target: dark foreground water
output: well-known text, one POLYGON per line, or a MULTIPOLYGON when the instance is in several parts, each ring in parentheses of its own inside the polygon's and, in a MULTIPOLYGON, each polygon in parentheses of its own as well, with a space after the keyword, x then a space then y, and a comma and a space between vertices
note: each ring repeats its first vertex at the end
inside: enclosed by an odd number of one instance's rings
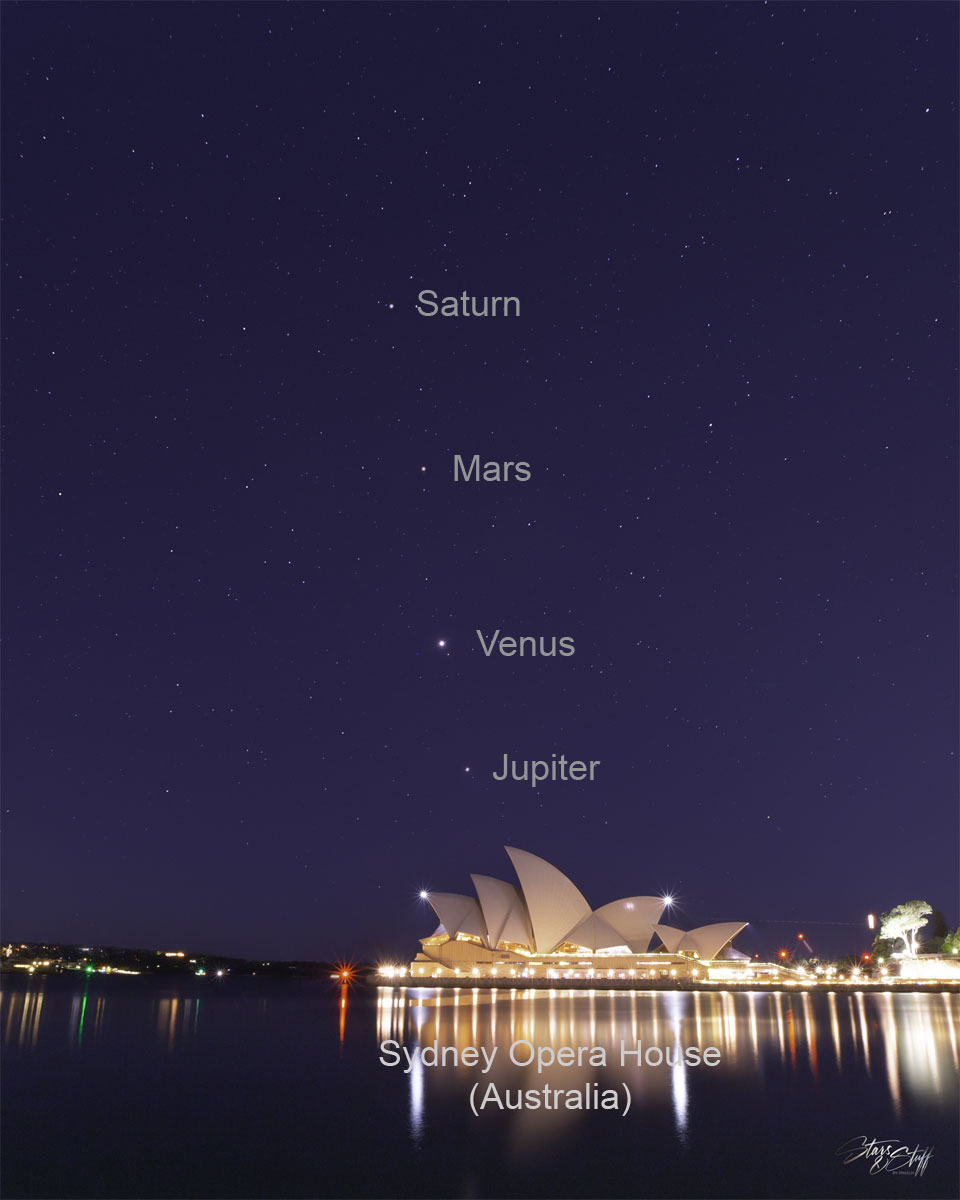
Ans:
POLYGON ((0 1016, 4 1063, 3 1196, 90 1197, 530 1196, 659 1197, 956 1197, 958 1187, 958 1047, 960 1008, 956 995, 581 993, 336 989, 318 982, 199 979, 176 983, 131 977, 5 978, 0 1016), (380 1043, 448 1049, 446 1065, 382 1066, 380 1043), (720 1052, 718 1065, 655 1064, 658 1056, 711 1046, 720 1052), (544 1061, 563 1046, 585 1047, 580 1065, 518 1066, 540 1047, 544 1061), (543 1099, 563 1090, 559 1108, 500 1110, 526 1092, 543 1099), (897 1157, 838 1157, 842 1143, 855 1155, 865 1140, 902 1148, 897 1157), (490 1070, 449 1061, 471 1046, 497 1052, 490 1070), (634 1049, 639 1038, 653 1062, 621 1067, 621 1042, 634 1049), (565 1107, 574 1092, 590 1103, 616 1096, 619 1108, 576 1110, 565 1107))

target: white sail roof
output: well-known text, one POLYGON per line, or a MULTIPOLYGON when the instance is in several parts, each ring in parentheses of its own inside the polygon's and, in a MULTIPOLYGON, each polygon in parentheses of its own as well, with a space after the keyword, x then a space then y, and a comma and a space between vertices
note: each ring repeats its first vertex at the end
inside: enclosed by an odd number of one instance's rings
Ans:
POLYGON ((746 926, 749 922, 725 922, 704 926, 685 932, 666 925, 655 925, 655 931, 660 937, 668 951, 673 953, 682 952, 694 952, 707 961, 715 959, 723 947, 746 926))
POLYGON ((654 927, 659 920, 665 906, 664 901, 660 897, 642 896, 634 896, 611 902, 595 910, 595 914, 609 924, 621 935, 619 942, 628 946, 633 953, 647 952, 654 933, 654 927))
POLYGON ((511 883, 488 876, 472 874, 471 878, 478 896, 487 931, 489 948, 496 949, 502 940, 534 948, 534 938, 529 916, 523 897, 518 889, 511 883))
POLYGON ((486 941, 487 933, 482 913, 477 900, 472 897, 458 894, 430 892, 426 897, 436 913, 448 935, 454 939, 458 933, 475 935, 486 941))
POLYGON ((699 927, 688 932, 681 943, 681 950, 693 950, 703 959, 714 960, 723 947, 728 942, 747 925, 747 922, 723 922, 699 927))
POLYGON ((623 936, 597 913, 591 913, 565 936, 563 940, 594 951, 627 945, 623 936))
POLYGON ((686 935, 685 931, 666 925, 656 924, 654 928, 667 950, 672 953, 676 953, 679 951, 681 942, 686 935))
POLYGON ((566 939, 566 935, 592 912, 584 897, 568 877, 547 861, 526 851, 507 846, 506 850, 518 875, 530 918, 537 952, 548 953, 566 939))
POLYGON ((543 858, 518 848, 505 846, 521 884, 519 888, 505 881, 484 875, 471 875, 478 898, 452 893, 428 893, 428 898, 448 936, 468 935, 478 938, 489 950, 524 948, 538 954, 550 954, 567 941, 594 952, 617 949, 635 954, 648 953, 654 932, 669 953, 685 952, 712 962, 748 922, 721 922, 686 931, 658 922, 666 903, 656 896, 629 896, 592 911, 583 895, 566 875, 543 858))

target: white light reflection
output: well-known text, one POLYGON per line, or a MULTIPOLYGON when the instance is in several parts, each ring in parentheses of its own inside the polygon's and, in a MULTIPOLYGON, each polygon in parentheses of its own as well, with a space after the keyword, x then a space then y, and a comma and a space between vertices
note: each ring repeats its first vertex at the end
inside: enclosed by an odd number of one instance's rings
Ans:
POLYGON ((688 1099, 686 1072, 686 1068, 682 1061, 671 1067, 671 1080, 672 1098, 676 1130, 679 1141, 685 1145, 687 1141, 688 1099))
MULTIPOLYGON (((880 998, 881 1017, 884 1027, 884 1047, 889 1089, 895 1114, 899 1118, 901 1114, 901 1103, 897 1025, 893 1015, 892 997, 888 994, 880 998)), ((866 1045, 866 1021, 862 994, 858 994, 857 998, 860 1018, 864 1033, 864 1041, 866 1045)))
POLYGON ((749 1005, 749 1025, 754 1059, 755 1063, 759 1061, 759 1042, 757 1018, 757 1005, 759 1001, 759 996, 755 993, 749 993, 746 998, 749 1005))
POLYGON ((804 1019, 804 1031, 811 1072, 816 1079, 818 1075, 818 1064, 816 1034, 816 1024, 813 1012, 811 999, 809 992, 804 992, 802 999, 802 1004, 804 1019))
POLYGON ((960 1054, 958 1054, 958 1041, 952 1013, 950 995, 947 993, 941 993, 944 1002, 945 1016, 948 1033, 948 1037, 952 1052, 953 1063, 956 1071, 960 1074, 960 1054))
POLYGON ((840 1031, 837 1006, 835 993, 831 992, 827 996, 830 1018, 830 1022, 831 1032, 835 1053, 837 1068, 842 1070, 842 1057, 840 1031))
POLYGON ((776 1021, 781 1060, 785 1060, 786 1055, 785 1050, 784 1023, 782 1003, 782 997, 779 992, 770 997, 776 1010, 776 1021))
POLYGON ((670 1023, 676 1055, 676 1062, 671 1068, 671 1093, 677 1137, 681 1144, 686 1145, 689 1101, 683 1048, 681 1010, 685 998, 675 993, 669 996, 669 1005, 670 1023))
POLYGON ((409 1077, 410 1099, 410 1134, 412 1140, 418 1147, 422 1141, 424 1126, 424 1095, 423 1066, 419 1053, 412 1063, 409 1077))
MULTIPOLYGON (((869 1038, 866 1013, 864 1003, 864 997, 862 992, 857 992, 856 997, 857 1009, 862 1040, 863 1050, 863 1057, 867 1073, 870 1074, 871 1068, 869 1038)), ((891 998, 888 992, 885 997, 888 1003, 891 998)), ((896 1100, 899 1105, 899 1094, 896 1100)), ((882 1002, 884 997, 880 997, 882 1002)))

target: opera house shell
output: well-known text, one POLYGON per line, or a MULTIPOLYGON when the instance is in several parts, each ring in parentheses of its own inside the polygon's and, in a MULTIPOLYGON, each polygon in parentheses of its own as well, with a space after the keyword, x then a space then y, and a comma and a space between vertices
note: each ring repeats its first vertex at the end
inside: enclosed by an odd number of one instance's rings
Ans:
MULTIPOLYGON (((422 950, 408 970, 413 980, 436 981, 473 977, 488 982, 522 979, 636 979, 663 977, 715 979, 743 977, 746 968, 762 968, 729 945, 748 922, 723 922, 685 931, 660 922, 667 901, 661 897, 641 895, 625 897, 593 909, 575 884, 555 866, 530 852, 506 846, 519 885, 484 875, 471 875, 476 896, 438 892, 421 893, 437 914, 439 925, 433 934, 421 940, 422 950)), ((390 968, 385 973, 407 974, 406 969, 390 968)))

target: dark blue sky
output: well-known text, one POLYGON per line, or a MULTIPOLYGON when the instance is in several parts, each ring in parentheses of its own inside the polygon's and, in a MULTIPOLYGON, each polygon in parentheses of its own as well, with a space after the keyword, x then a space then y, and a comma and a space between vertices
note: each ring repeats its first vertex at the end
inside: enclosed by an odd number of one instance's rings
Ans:
POLYGON ((470 871, 512 878, 504 842, 539 853, 569 872, 592 904, 668 888, 682 898, 675 924, 751 919, 737 945, 768 954, 796 919, 817 951, 858 949, 866 913, 921 896, 957 923, 956 680, 957 9, 947 4, 873 5, 6 5, 3 16, 5 588, 4 936, 198 949, 259 956, 411 955, 433 926, 414 898, 419 886, 468 891, 470 871), (504 760, 551 758, 600 759, 596 780, 531 786, 491 779, 504 760), (520 298, 520 318, 421 318, 414 306, 419 291, 520 298), (485 658, 476 631, 575 638, 571 658, 485 658), (454 482, 456 454, 531 463, 529 483, 454 482))

